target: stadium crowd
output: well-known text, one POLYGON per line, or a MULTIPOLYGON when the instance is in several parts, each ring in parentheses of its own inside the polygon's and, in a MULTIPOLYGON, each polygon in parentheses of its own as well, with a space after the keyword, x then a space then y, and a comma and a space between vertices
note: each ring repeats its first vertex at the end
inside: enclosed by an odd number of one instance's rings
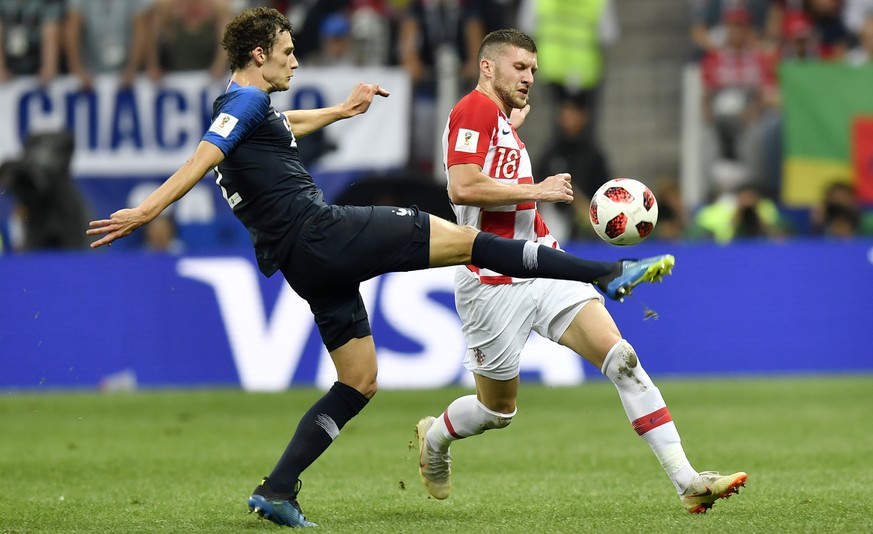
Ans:
MULTIPOLYGON (((571 205, 546 208, 556 235, 565 239, 595 239, 587 219, 588 200, 599 183, 607 180, 621 155, 619 147, 605 146, 599 135, 608 47, 622 38, 615 0, 593 1, 590 13, 578 9, 573 18, 549 16, 558 3, 521 0, 0 0, 0 85, 21 76, 36 77, 41 84, 50 84, 60 75, 73 75, 86 91, 97 73, 116 73, 122 86, 129 86, 138 75, 158 84, 165 72, 208 71, 216 80, 228 77, 228 65, 219 40, 225 24, 244 8, 265 5, 287 14, 295 29, 295 53, 303 66, 391 66, 405 69, 413 85, 409 175, 418 176, 433 165, 436 126, 444 121, 435 105, 441 57, 453 58, 461 91, 469 90, 475 84, 475 53, 483 36, 496 28, 515 26, 535 36, 539 46, 538 90, 545 91, 553 109, 551 135, 544 152, 531 154, 537 178, 565 170, 573 174, 577 200, 571 205), (571 46, 556 37, 565 27, 574 27, 577 40, 571 46)), ((707 133, 704 145, 709 202, 696 207, 684 202, 676 179, 646 177, 660 202, 660 221, 654 238, 670 240, 709 239, 722 243, 741 238, 815 235, 839 238, 873 234, 873 214, 853 190, 850 176, 836 176, 817 205, 802 211, 803 224, 797 224, 797 212, 779 204, 783 164, 782 118, 778 66, 787 61, 844 63, 858 68, 873 69, 873 0, 676 0, 676 8, 689 10, 688 48, 676 52, 699 64, 703 89, 702 114, 707 133)), ((0 167, 0 193, 12 207, 0 223, 0 252, 45 248, 79 248, 86 244, 80 239, 36 241, 26 237, 27 210, 48 198, 31 185, 56 182, 34 180, 25 155, 0 167), (33 182, 26 191, 22 182, 33 182)), ((164 221, 149 248, 183 250, 171 221, 164 221)))

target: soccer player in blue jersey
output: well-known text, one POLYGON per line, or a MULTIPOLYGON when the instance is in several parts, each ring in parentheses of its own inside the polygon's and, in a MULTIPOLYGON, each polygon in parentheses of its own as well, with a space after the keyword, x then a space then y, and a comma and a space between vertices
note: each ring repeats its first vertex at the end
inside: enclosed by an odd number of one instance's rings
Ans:
MULTIPOLYGON (((233 212, 250 232, 260 270, 268 277, 279 270, 292 288, 309 303, 323 341, 337 370, 337 382, 302 417, 292 438, 272 471, 248 498, 249 509, 278 524, 296 527, 313 526, 303 515, 297 500, 300 474, 328 448, 345 424, 362 410, 376 391, 377 361, 367 313, 359 293, 359 283, 384 273, 469 264, 514 276, 554 278, 594 283, 612 299, 622 299, 636 284, 655 281, 670 272, 674 258, 666 256, 636 261, 600 262, 580 259, 556 249, 521 240, 507 239, 472 228, 459 226, 411 207, 362 207, 329 205, 300 161, 296 140, 334 122, 365 113, 376 96, 388 97, 389 92, 375 84, 358 84, 344 103, 323 109, 278 111, 272 107, 269 93, 287 90, 297 65, 289 20, 272 8, 254 8, 243 11, 226 28, 222 44, 227 51, 232 74, 227 91, 214 102, 213 121, 190 159, 137 207, 116 211, 107 219, 92 221, 87 234, 102 236, 91 244, 92 248, 108 245, 149 222, 191 189, 210 170, 233 212)), ((558 202, 573 201, 569 175, 555 175, 530 186, 533 199, 558 202)))

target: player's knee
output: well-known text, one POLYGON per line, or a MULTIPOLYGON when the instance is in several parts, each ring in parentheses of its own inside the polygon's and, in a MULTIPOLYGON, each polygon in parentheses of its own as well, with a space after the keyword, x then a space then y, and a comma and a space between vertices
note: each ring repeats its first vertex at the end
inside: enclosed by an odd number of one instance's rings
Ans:
POLYGON ((632 345, 624 339, 619 339, 608 352, 606 356, 601 370, 609 377, 608 371, 612 370, 613 373, 618 372, 625 374, 633 373, 633 370, 638 367, 639 363, 638 357, 632 345))
POLYGON ((514 416, 517 412, 517 408, 510 413, 504 413, 491 410, 479 403, 479 407, 482 413, 482 426, 483 430, 500 429, 508 427, 511 423, 514 416))
POLYGON ((346 375, 339 380, 348 385, 356 390, 369 399, 370 399, 376 394, 378 387, 375 372, 372 375, 368 374, 354 377, 346 375))
POLYGON ((363 395, 369 399, 372 399, 378 391, 378 386, 375 374, 372 378, 364 382, 362 386, 362 390, 359 390, 363 395))

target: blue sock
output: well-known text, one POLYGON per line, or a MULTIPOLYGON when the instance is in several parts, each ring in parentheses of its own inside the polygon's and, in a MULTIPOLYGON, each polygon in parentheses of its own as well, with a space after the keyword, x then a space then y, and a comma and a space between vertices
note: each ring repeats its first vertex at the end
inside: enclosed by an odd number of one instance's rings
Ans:
POLYGON ((352 387, 336 381, 331 389, 304 414, 299 423, 295 433, 268 479, 270 489, 277 494, 291 494, 301 473, 319 457, 331 444, 345 424, 360 412, 370 400, 352 387))
POLYGON ((619 273, 619 262, 604 262, 581 259, 562 251, 528 241, 504 238, 481 231, 474 240, 472 251, 472 264, 478 267, 492 270, 507 276, 523 278, 545 278, 580 281, 590 283, 604 283, 619 273))

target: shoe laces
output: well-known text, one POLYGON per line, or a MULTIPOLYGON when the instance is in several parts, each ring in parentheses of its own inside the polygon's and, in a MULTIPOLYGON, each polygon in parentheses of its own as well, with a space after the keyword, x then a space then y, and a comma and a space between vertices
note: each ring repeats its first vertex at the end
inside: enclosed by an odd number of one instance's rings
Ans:
POLYGON ((295 485, 294 491, 289 495, 288 500, 302 515, 302 511, 300 506, 297 500, 297 494, 301 491, 302 487, 302 480, 298 479, 295 485))
POLYGON ((442 481, 448 479, 450 472, 450 466, 452 459, 449 451, 441 452, 428 447, 427 453, 428 457, 428 463, 427 470, 430 476, 430 478, 442 481))

